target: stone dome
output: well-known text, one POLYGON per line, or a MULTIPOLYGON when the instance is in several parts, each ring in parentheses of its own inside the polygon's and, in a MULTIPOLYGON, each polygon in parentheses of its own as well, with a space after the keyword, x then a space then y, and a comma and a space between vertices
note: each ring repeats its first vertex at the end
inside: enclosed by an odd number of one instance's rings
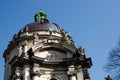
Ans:
POLYGON ((25 27, 20 30, 18 34, 21 34, 26 32, 30 33, 31 32, 42 31, 46 31, 59 32, 63 31, 63 29, 62 29, 55 23, 50 23, 48 19, 47 20, 47 15, 43 12, 39 12, 35 14, 34 19, 35 22, 30 23, 26 25, 25 26, 25 27))
POLYGON ((29 24, 28 24, 22 29, 20 30, 18 34, 24 33, 25 32, 29 32, 30 34, 30 32, 43 31, 48 31, 57 32, 61 32, 62 31, 62 27, 61 29, 56 23, 50 23, 42 24, 38 22, 33 22, 29 24))

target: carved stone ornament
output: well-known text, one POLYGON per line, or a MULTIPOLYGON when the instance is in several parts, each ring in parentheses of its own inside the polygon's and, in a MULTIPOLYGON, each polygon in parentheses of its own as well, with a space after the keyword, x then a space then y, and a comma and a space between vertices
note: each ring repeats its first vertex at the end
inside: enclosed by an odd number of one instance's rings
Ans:
POLYGON ((78 48, 79 53, 82 55, 86 54, 85 53, 85 51, 83 47, 81 45, 80 48, 78 48))

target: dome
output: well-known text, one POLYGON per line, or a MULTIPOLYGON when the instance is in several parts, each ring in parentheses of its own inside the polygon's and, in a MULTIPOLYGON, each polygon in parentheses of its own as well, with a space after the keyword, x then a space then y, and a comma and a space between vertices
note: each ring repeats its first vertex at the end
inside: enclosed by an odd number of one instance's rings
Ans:
POLYGON ((63 29, 60 28, 57 24, 53 23, 49 23, 49 19, 48 21, 47 16, 44 12, 39 12, 35 14, 34 19, 35 22, 30 23, 26 25, 23 29, 20 30, 18 34, 25 33, 23 32, 28 32, 31 33, 29 32, 43 31, 48 31, 57 32, 61 32, 63 29))
POLYGON ((19 35, 21 33, 27 32, 31 33, 30 32, 43 31, 50 31, 57 32, 61 32, 62 30, 58 25, 54 23, 50 23, 42 24, 38 22, 32 22, 34 23, 27 24, 24 28, 19 31, 19 35))

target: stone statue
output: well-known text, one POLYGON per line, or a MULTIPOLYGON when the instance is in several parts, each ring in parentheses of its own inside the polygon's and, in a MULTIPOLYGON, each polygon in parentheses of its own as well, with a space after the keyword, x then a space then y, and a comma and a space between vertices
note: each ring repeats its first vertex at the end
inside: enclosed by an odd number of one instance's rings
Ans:
POLYGON ((18 56, 21 56, 23 52, 22 46, 19 46, 18 51, 18 56))
POLYGON ((86 58, 85 55, 85 51, 83 47, 81 45, 80 48, 77 49, 75 54, 73 54, 73 58, 75 58, 79 60, 81 59, 85 59, 86 58))
POLYGON ((47 19, 47 15, 42 11, 38 12, 37 12, 34 17, 36 23, 37 22, 42 22, 45 21, 43 20, 48 21, 47 19))
POLYGON ((34 38, 33 43, 36 44, 39 40, 39 38, 37 33, 33 33, 34 38))
POLYGON ((83 47, 81 45, 79 49, 78 47, 78 52, 82 55, 86 54, 85 53, 85 51, 83 47))
POLYGON ((16 76, 20 76, 19 77, 21 76, 21 72, 19 67, 17 67, 15 71, 16 76))

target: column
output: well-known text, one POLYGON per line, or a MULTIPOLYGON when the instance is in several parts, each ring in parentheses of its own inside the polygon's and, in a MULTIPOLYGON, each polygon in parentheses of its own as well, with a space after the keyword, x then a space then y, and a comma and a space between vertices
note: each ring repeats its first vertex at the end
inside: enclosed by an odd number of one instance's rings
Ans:
POLYGON ((69 72, 67 72, 70 77, 70 80, 76 80, 76 71, 74 67, 74 65, 70 65, 72 66, 69 66, 68 71, 69 72))
POLYGON ((33 72, 33 80, 39 80, 39 78, 41 74, 40 73, 39 64, 34 63, 33 72))
POLYGON ((24 67, 23 74, 23 80, 30 80, 30 66, 29 65, 25 65, 24 67))
POLYGON ((77 75, 77 80, 85 80, 83 78, 83 74, 81 66, 78 66, 77 75))

